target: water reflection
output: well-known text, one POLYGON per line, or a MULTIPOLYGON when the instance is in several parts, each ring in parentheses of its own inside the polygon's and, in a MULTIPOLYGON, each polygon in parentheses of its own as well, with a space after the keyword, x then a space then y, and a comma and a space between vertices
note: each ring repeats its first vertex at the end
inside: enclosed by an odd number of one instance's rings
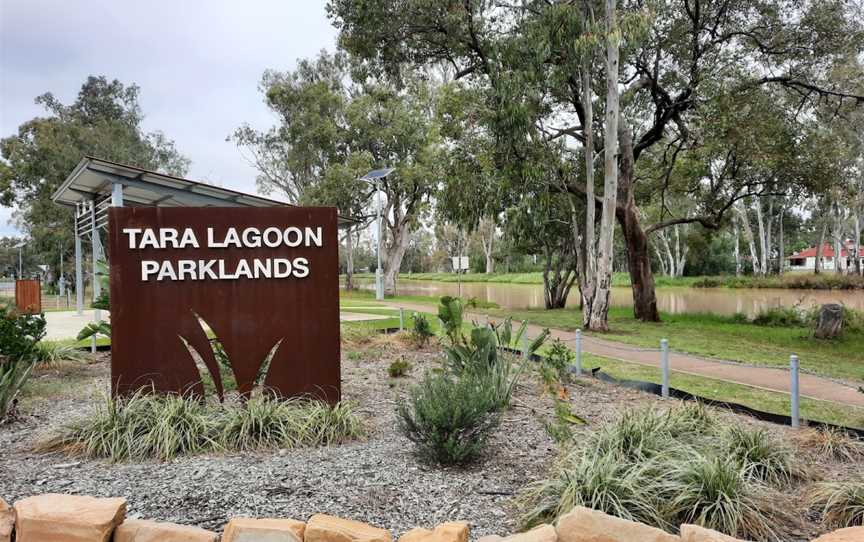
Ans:
MULTIPOLYGON (((817 290, 696 288, 677 288, 661 288, 657 290, 658 304, 661 311, 671 313, 711 313, 728 315, 742 313, 753 316, 765 308, 783 306, 796 306, 809 307, 825 303, 841 303, 858 310, 864 310, 864 291, 837 291, 817 290)), ((504 308, 542 308, 544 304, 543 285, 531 285, 496 283, 449 283, 426 281, 402 280, 397 287, 399 294, 428 296, 461 295, 468 298, 474 297, 479 300, 493 302, 504 308)), ((613 288, 611 301, 613 306, 632 306, 632 296, 630 288, 613 288)), ((568 307, 575 307, 578 303, 578 291, 574 288, 568 299, 568 307)), ((374 289, 373 281, 366 279, 355 279, 358 286, 368 289, 374 289)))

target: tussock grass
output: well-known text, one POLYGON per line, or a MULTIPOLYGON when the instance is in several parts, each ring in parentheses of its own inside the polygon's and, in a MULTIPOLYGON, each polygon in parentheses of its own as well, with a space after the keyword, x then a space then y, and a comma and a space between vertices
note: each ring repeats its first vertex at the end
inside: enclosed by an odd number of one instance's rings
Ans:
POLYGON ((745 470, 747 475, 757 480, 781 487, 804 474, 793 460, 791 450, 773 439, 765 429, 749 429, 739 426, 734 426, 727 429, 723 439, 724 449, 728 457, 736 462, 745 470))
POLYGON ((43 340, 36 343, 34 347, 33 356, 37 363, 48 366, 55 366, 65 361, 82 361, 86 357, 83 351, 71 344, 60 342, 43 340))
POLYGON ((789 452, 760 431, 728 430, 721 428, 708 408, 700 404, 689 404, 667 411, 649 408, 626 410, 619 418, 583 440, 565 454, 553 468, 548 478, 530 485, 518 498, 526 511, 522 519, 526 526, 553 521, 577 505, 589 507, 623 518, 642 522, 673 532, 683 523, 695 523, 737 537, 760 541, 777 539, 772 522, 782 515, 771 503, 771 484, 783 485, 796 473, 789 452))
POLYGON ((645 472, 656 466, 652 463, 644 464, 635 463, 614 453, 605 453, 585 447, 576 450, 567 455, 555 469, 558 475, 531 485, 518 499, 527 512, 521 518, 526 526, 534 526, 565 514, 577 506, 592 508, 625 519, 656 525, 665 525, 664 521, 656 507, 652 495, 655 486, 645 481, 651 477, 645 472))
POLYGON ((824 521, 831 527, 838 528, 864 525, 864 478, 859 474, 855 479, 839 482, 826 482, 818 485, 813 493, 813 504, 821 508, 824 521))
POLYGON ((812 450, 819 456, 846 462, 851 462, 864 458, 864 442, 851 437, 844 431, 835 428, 827 427, 828 428, 806 429, 796 434, 795 439, 799 446, 812 450))
POLYGON ((368 345, 380 334, 374 327, 363 325, 342 325, 340 332, 342 344, 346 346, 361 346, 368 345))
POLYGON ((673 526, 685 523, 696 524, 725 533, 760 540, 775 538, 766 511, 766 502, 755 496, 756 488, 748 483, 749 471, 748 467, 731 458, 717 457, 710 458, 698 455, 693 458, 676 460, 665 474, 667 481, 660 483, 661 495, 667 496, 663 514, 673 526))
POLYGON ((241 451, 335 444, 362 435, 362 424, 348 404, 329 405, 316 401, 296 399, 282 401, 265 396, 256 397, 244 403, 222 404, 205 401, 193 396, 159 395, 140 392, 125 398, 106 397, 90 417, 68 423, 36 447, 39 452, 61 451, 69 455, 118 461, 155 459, 164 461, 180 456, 222 451, 241 451))

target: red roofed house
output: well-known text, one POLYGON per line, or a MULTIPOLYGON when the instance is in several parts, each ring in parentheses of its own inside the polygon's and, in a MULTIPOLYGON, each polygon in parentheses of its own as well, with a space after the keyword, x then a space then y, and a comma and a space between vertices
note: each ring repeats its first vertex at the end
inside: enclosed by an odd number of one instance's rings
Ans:
MULTIPOLYGON (((815 267, 817 248, 813 246, 793 254, 787 258, 789 265, 788 269, 792 271, 813 271, 815 267)), ((848 269, 854 265, 854 244, 850 239, 844 242, 840 252, 840 258, 845 259, 845 262, 840 262, 841 268, 848 269)), ((823 245, 821 253, 822 261, 822 268, 825 270, 831 270, 835 269, 835 254, 834 245, 827 243, 823 245)), ((860 246, 857 255, 861 260, 863 266, 864 264, 864 246, 860 246)))

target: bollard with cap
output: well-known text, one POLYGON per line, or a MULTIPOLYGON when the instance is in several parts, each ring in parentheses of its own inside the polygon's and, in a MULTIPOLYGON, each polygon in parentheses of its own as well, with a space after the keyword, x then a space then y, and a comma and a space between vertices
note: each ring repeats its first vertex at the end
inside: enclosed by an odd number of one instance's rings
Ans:
POLYGON ((796 428, 800 427, 799 400, 799 360, 797 354, 792 354, 790 357, 790 365, 791 381, 790 385, 791 405, 791 426, 796 428))
POLYGON ((668 339, 661 339, 660 345, 661 351, 662 382, 661 393, 662 397, 667 398, 669 397, 669 362, 668 339))

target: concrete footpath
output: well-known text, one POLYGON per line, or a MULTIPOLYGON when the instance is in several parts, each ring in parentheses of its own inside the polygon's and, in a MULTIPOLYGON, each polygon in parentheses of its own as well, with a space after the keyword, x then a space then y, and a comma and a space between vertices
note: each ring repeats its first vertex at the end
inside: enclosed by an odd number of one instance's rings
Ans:
MULTIPOLYGON (((765 367, 730 361, 704 358, 688 354, 670 351, 669 358, 671 371, 712 378, 776 392, 789 393, 791 386, 790 371, 786 369, 765 367)), ((856 386, 842 383, 831 379, 801 372, 799 376, 799 389, 802 397, 864 408, 864 393, 859 392, 856 386)), ((661 363, 659 349, 649 349, 603 339, 582 333, 582 352, 603 357, 660 368, 661 363)), ((391 307, 426 312, 436 312, 435 305, 419 303, 387 303, 391 307)), ((551 337, 566 341, 572 347, 576 332, 550 328, 551 337)), ((479 312, 467 312, 465 318, 484 323, 489 316, 479 312)), ((537 336, 545 328, 528 323, 528 337, 537 336)))
MULTIPOLYGON (((57 341, 74 339, 85 325, 94 321, 94 312, 91 308, 83 311, 81 316, 75 311, 60 311, 46 312, 46 340, 57 341)), ((345 311, 340 311, 340 322, 353 322, 386 319, 391 316, 345 311)), ((100 315, 102 320, 110 322, 110 315, 108 311, 102 310, 100 315)))

